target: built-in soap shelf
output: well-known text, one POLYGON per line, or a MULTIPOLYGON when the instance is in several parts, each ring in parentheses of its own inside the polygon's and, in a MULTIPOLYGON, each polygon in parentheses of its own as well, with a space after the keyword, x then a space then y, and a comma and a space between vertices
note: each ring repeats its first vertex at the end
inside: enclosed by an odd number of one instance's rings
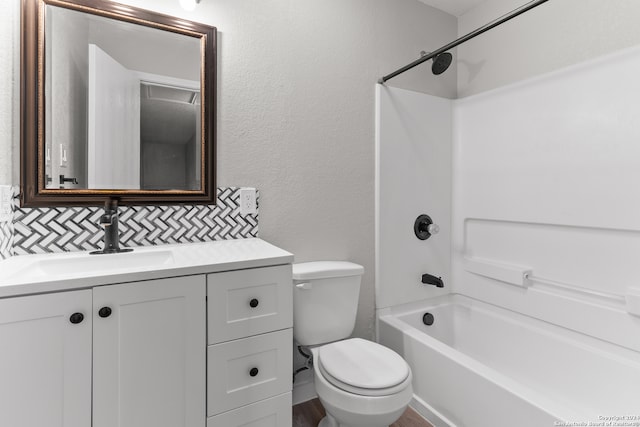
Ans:
POLYGON ((527 288, 537 283, 601 299, 605 299, 609 301, 615 301, 625 306, 627 312, 640 317, 640 288, 628 288, 626 295, 603 292, 583 288, 578 286, 544 278, 535 276, 532 267, 502 263, 498 261, 475 257, 463 257, 464 269, 469 272, 523 288, 527 288))
POLYGON ((464 257, 464 266, 465 270, 475 274, 501 281, 515 286, 526 287, 530 285, 530 281, 528 278, 532 272, 532 268, 521 266, 501 263, 481 258, 472 257, 464 257))

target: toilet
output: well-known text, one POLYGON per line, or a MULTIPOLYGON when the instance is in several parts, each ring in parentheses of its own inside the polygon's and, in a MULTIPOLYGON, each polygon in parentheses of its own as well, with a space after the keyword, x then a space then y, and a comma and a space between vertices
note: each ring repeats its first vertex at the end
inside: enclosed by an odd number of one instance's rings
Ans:
POLYGON ((357 312, 360 284, 364 268, 357 264, 340 261, 323 261, 293 264, 294 300, 293 308, 294 316, 293 335, 299 346, 309 346, 313 360, 314 380, 316 392, 326 412, 326 417, 321 420, 318 427, 387 427, 398 419, 406 409, 413 395, 411 369, 401 356, 390 349, 374 342, 358 338, 347 339, 353 331, 357 312))

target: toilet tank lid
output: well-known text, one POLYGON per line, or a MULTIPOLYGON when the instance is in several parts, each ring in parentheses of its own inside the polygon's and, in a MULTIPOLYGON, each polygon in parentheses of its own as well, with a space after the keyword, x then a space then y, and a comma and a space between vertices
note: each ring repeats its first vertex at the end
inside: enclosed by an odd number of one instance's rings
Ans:
POLYGON ((294 263, 292 267, 292 275, 294 280, 305 280, 322 279, 339 277, 358 276, 364 274, 364 267, 354 263, 343 261, 314 261, 316 262, 294 263))

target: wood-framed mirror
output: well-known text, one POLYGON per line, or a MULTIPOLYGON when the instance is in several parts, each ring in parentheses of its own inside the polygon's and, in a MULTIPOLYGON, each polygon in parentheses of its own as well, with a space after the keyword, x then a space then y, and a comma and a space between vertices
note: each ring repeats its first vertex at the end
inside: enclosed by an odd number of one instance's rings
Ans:
POLYGON ((216 198, 215 161, 216 117, 216 28, 209 26, 105 0, 22 0, 21 67, 21 203, 23 207, 102 205, 106 199, 117 199, 120 204, 213 204, 216 198))

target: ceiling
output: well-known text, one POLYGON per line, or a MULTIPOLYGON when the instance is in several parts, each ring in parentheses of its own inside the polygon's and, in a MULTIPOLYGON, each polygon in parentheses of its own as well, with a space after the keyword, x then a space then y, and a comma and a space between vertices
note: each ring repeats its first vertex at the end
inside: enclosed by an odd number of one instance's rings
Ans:
POLYGON ((477 5, 483 2, 485 0, 419 0, 426 4, 436 8, 444 11, 455 16, 458 16, 462 15, 477 5))

